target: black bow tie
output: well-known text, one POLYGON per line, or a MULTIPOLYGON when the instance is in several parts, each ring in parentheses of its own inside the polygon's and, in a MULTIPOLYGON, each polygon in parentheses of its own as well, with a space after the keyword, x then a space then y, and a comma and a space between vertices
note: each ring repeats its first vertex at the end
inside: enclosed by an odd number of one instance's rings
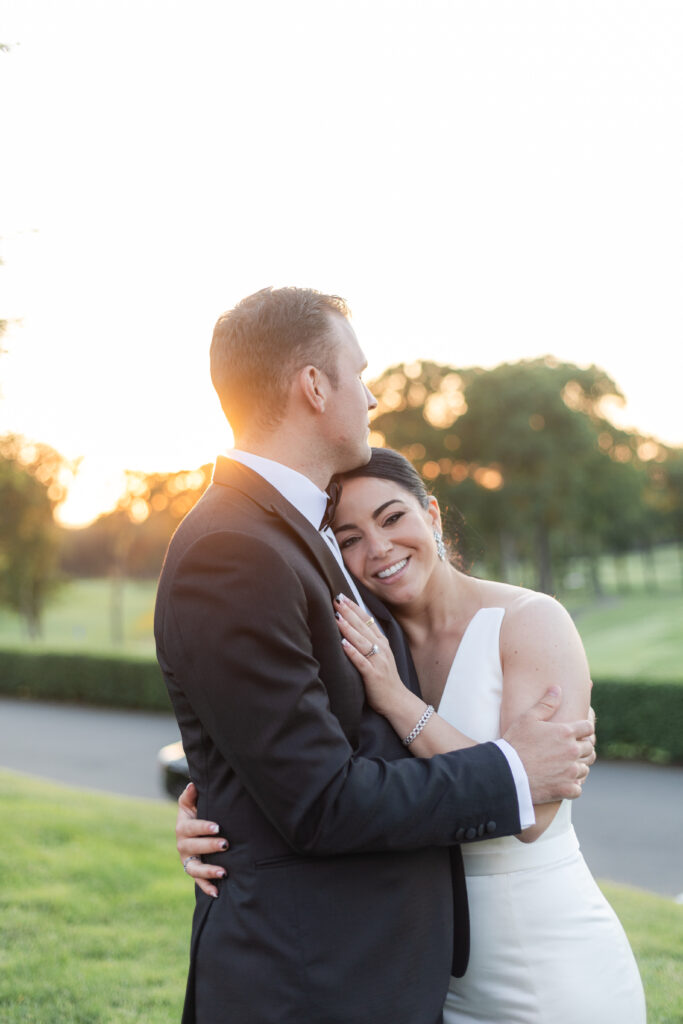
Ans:
POLYGON ((331 525, 334 518, 341 493, 341 485, 336 482, 331 482, 327 490, 328 496, 325 512, 318 530, 322 531, 331 525))

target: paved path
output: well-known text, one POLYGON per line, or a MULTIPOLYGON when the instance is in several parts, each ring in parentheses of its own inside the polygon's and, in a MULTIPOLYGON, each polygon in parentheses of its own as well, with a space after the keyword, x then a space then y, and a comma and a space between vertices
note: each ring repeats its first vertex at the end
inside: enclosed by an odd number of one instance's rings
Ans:
MULTIPOLYGON (((84 787, 154 799, 165 797, 155 756, 160 747, 180 737, 173 715, 93 709, 56 704, 42 704, 0 698, 0 766, 84 787)), ((683 769, 627 763, 601 762, 594 767, 584 794, 574 806, 574 819, 587 862, 597 877, 626 883, 671 896, 683 894, 683 769)))
POLYGON ((573 806, 573 819, 585 859, 596 877, 626 883, 671 896, 683 896, 683 767, 665 767, 629 762, 601 761, 593 767, 583 795, 573 806))
POLYGON ((55 703, 38 703, 0 698, 0 766, 45 777, 73 785, 127 795, 160 799, 166 797, 155 755, 162 746, 180 738, 176 721, 171 713, 151 713, 89 708, 55 703))

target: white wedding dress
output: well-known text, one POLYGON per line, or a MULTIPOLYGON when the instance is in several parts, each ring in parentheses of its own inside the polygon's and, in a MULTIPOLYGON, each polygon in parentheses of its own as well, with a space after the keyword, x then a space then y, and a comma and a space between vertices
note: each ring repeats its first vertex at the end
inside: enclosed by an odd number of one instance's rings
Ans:
MULTIPOLYGON (((621 924, 595 883, 583 859, 571 821, 571 802, 564 801, 550 826, 535 843, 524 844, 513 836, 462 845, 470 910, 471 948, 468 970, 462 979, 452 978, 444 1010, 445 1024, 646 1024, 644 995, 636 963, 621 924)), ((499 717, 503 683, 499 649, 500 630, 505 612, 503 608, 484 608, 477 612, 466 629, 449 674, 438 713, 469 736, 481 742, 500 737, 499 717)))

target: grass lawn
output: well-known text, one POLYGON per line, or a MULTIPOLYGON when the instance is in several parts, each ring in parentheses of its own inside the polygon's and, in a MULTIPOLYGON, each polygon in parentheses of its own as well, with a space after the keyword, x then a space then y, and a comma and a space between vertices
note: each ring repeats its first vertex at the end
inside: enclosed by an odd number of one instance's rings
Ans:
POLYGON ((645 891, 609 883, 601 883, 602 890, 617 913, 628 936, 638 963, 645 990, 649 1024, 683 1024, 683 906, 645 891))
POLYGON ((171 838, 175 812, 174 805, 91 794, 0 772, 0 805, 4 819, 3 870, 0 879, 0 1020, 5 1024, 165 1024, 180 1020, 187 963, 187 951, 193 892, 179 869, 171 838))
MULTIPOLYGON (((185 977, 192 896, 189 882, 180 872, 171 837, 175 814, 174 805, 92 794, 0 772, 0 819, 4 824, 3 863, 0 885, 0 1015, 3 1024, 163 1024, 180 1020, 185 977)), ((603 887, 628 932, 641 969, 648 999, 649 1024, 679 1024, 683 1019, 683 907, 657 896, 611 884, 603 887)))
POLYGON ((153 617, 156 581, 126 581, 123 588, 124 646, 117 646, 111 639, 111 624, 112 583, 106 579, 81 579, 67 582, 61 587, 45 610, 42 639, 32 642, 27 636, 22 622, 18 616, 0 608, 0 646, 33 650, 81 651, 91 653, 119 653, 154 658, 153 617))
POLYGON ((593 678, 629 679, 641 681, 660 681, 683 680, 683 590, 675 592, 647 594, 637 593, 576 606, 569 601, 565 602, 574 617, 576 625, 585 646, 593 678))

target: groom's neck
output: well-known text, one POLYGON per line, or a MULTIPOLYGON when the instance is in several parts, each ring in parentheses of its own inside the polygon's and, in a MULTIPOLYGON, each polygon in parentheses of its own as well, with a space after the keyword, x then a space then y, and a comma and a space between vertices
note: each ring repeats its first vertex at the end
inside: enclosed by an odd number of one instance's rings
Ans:
POLYGON ((258 436, 245 434, 235 438, 234 442, 235 448, 282 464, 306 476, 322 490, 325 490, 335 470, 325 460, 319 447, 309 439, 280 428, 276 432, 258 436))

